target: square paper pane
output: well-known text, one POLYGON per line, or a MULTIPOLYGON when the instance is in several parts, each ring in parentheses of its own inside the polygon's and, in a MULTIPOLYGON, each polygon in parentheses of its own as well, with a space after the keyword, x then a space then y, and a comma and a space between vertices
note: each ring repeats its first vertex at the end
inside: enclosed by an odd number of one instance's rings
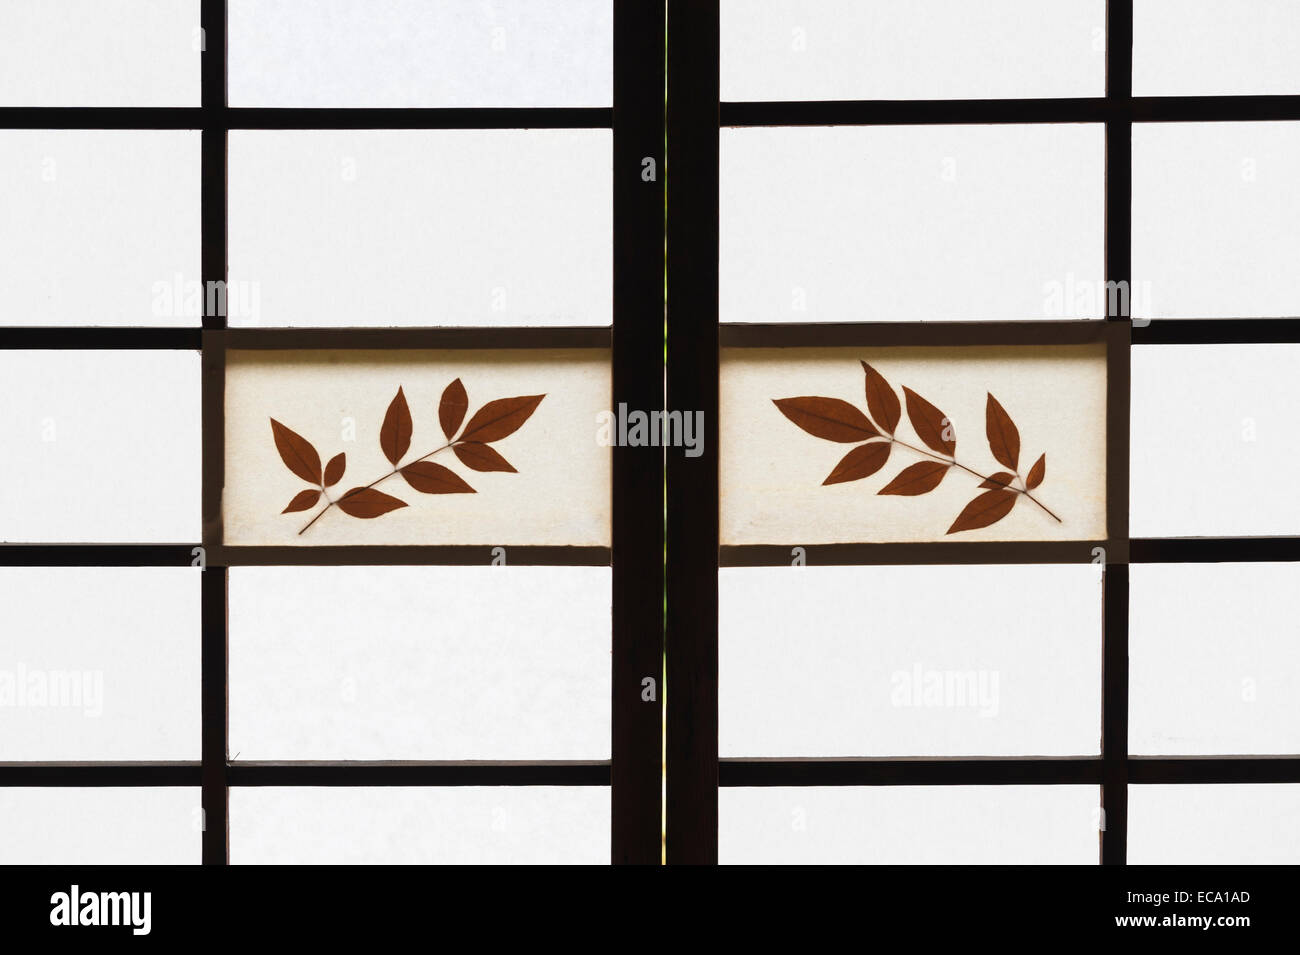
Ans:
POLYGON ((1300 452, 1294 438, 1293 412, 1300 400, 1300 346, 1290 344, 1144 345, 1132 349, 1130 524, 1133 537, 1191 536, 1282 536, 1300 533, 1300 496, 1296 495, 1294 476, 1300 466, 1300 452))
POLYGON ((725 100, 963 99, 1104 96, 1105 0, 981 0, 907 0, 721 0, 721 97, 725 100))
POLYGON ((810 567, 724 569, 720 571, 720 752, 725 757, 971 756, 976 755, 1083 755, 1099 753, 1101 694, 1101 566, 1082 564, 1042 566, 810 567))
POLYGON ((1293 94, 1300 91, 1300 5, 1291 0, 1138 0, 1134 3, 1133 82, 1135 95, 1208 95, 1293 94))
POLYGON ((0 107, 163 107, 198 106, 200 101, 200 64, 203 47, 199 0, 8 0, 0 5, 0 107))
POLYGON ((100 567, 58 568, 0 567, 0 606, 5 607, 4 639, 0 644, 0 761, 197 760, 200 756, 200 621, 199 572, 190 568, 100 567))
POLYGON ((1095 786, 934 786, 722 788, 719 792, 719 861, 724 864, 1097 864, 1099 791, 1095 786))
POLYGON ((200 790, 196 787, 154 788, 150 787, 38 788, 0 787, 0 840, 6 865, 177 865, 200 864, 203 821, 200 790))
POLYGON ((233 326, 609 325, 612 313, 612 211, 611 132, 604 129, 530 130, 392 130, 232 131, 230 138, 229 280, 246 302, 229 317, 233 326))
POLYGON ((1127 860, 1129 864, 1189 865, 1300 864, 1300 785, 1271 784, 1222 784, 1218 785, 1141 785, 1128 787, 1129 814, 1127 860))
POLYGON ((379 788, 247 787, 233 789, 230 796, 230 847, 232 864, 606 864, 610 863, 610 795, 608 787, 500 787, 379 788))
POLYGON ((5 293, 0 304, 0 325, 37 326, 78 325, 198 325, 201 319, 200 268, 200 133, 186 130, 0 130, 0 285, 5 293))
POLYGON ((1294 173, 1300 161, 1300 123, 1263 122, 1259 123, 1166 123, 1136 124, 1133 131, 1133 314, 1135 318, 1185 317, 1190 318, 1287 317, 1300 314, 1300 272, 1294 266, 1300 254, 1300 181, 1294 173))
POLYGON ((310 5, 291 0, 229 0, 229 82, 231 105, 243 107, 598 107, 612 104, 612 0, 437 0, 314 0, 310 5))
POLYGON ((197 352, 184 351, 0 351, 0 445, 6 453, 8 477, 0 485, 0 541, 65 543, 88 542, 150 543, 198 541, 201 524, 200 360, 197 352))
POLYGON ((1099 125, 1035 125, 761 128, 723 129, 720 149, 720 317, 723 322, 818 322, 1099 318, 1105 314, 1103 276, 1103 128, 1099 125))
POLYGON ((505 567, 281 567, 233 568, 230 573, 230 752, 240 759, 354 759, 501 760, 606 759, 610 752, 610 571, 606 568, 505 567))
POLYGON ((1135 565, 1130 570, 1130 752, 1137 754, 1192 755, 1235 754, 1292 754, 1300 751, 1300 645, 1296 640, 1296 621, 1300 614, 1300 564, 1284 563, 1135 565))

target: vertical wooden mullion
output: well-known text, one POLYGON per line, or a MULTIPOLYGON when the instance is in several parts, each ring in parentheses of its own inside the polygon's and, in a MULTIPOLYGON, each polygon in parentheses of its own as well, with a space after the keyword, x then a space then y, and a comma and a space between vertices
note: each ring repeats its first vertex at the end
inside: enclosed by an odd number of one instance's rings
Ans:
POLYGON ((718 376, 719 0, 668 0, 668 159, 667 294, 668 408, 673 412, 703 415, 703 452, 694 459, 671 447, 667 453, 667 701, 666 851, 668 863, 709 864, 717 863, 718 805, 718 376))
MULTIPOLYGON (((611 842, 614 864, 660 864, 662 851, 663 623, 664 550, 662 453, 659 447, 617 447, 613 448, 611 842)), ((613 351, 612 390, 614 406, 651 412, 664 408, 663 330, 664 112, 664 5, 658 0, 616 0, 614 9, 613 156, 613 351)))

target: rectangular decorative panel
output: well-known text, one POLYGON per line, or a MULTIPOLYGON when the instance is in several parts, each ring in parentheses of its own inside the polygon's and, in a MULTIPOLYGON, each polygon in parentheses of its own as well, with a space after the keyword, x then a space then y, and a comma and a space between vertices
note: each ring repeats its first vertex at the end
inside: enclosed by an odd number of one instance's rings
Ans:
POLYGON ((1136 865, 1300 865, 1300 785, 1235 783, 1214 785, 1146 785, 1129 787, 1128 864, 1136 865))
POLYGON ((0 840, 6 865, 173 865, 200 864, 201 858, 202 813, 199 787, 0 787, 0 840))

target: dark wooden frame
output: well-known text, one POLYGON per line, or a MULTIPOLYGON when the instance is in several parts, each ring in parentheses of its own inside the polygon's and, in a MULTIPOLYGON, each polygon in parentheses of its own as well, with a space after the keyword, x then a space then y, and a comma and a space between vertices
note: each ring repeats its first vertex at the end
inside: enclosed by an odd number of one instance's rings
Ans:
MULTIPOLYGON (((228 794, 231 786, 353 786, 574 785, 611 787, 611 860, 617 863, 659 864, 662 851, 662 703, 663 493, 657 449, 612 448, 612 547, 511 547, 510 563, 612 567, 612 724, 609 762, 231 762, 228 757, 227 567, 256 564, 490 564, 487 547, 225 547, 221 538, 225 357, 228 348, 482 348, 589 347, 610 349, 613 401, 650 412, 663 407, 664 7, 654 0, 614 0, 613 106, 608 108, 401 109, 246 109, 227 106, 227 21, 225 0, 202 0, 203 53, 201 106, 194 108, 2 108, 0 128, 201 129, 202 281, 225 281, 227 274, 227 138, 230 129, 611 128, 613 136, 613 319, 609 328, 227 329, 224 314, 205 314, 200 328, 0 328, 0 348, 200 349, 202 355, 203 517, 201 604, 201 761, 176 763, 0 763, 0 786, 201 786, 204 823, 202 862, 220 865, 229 862, 228 794), (646 676, 657 682, 653 701, 641 699, 646 676), (643 178, 643 158, 653 158, 656 176, 643 178)), ((0 545, 0 566, 191 566, 197 545, 123 545, 0 545)))
POLYGON ((719 0, 669 0, 669 164, 672 174, 668 219, 668 399, 670 409, 702 410, 709 425, 702 457, 668 456, 668 690, 666 845, 668 863, 717 863, 718 786, 1062 784, 1098 784, 1105 813, 1098 851, 1103 864, 1126 863, 1128 785, 1151 783, 1300 782, 1300 756, 1130 757, 1128 750, 1128 569, 1130 562, 1300 560, 1300 537, 1130 540, 1128 526, 1130 358, 1132 344, 1300 341, 1300 319, 1161 320, 1135 326, 1126 312, 1093 322, 889 323, 722 325, 718 323, 718 139, 721 126, 764 126, 1094 122, 1106 126, 1105 280, 1131 280, 1131 147, 1133 122, 1300 120, 1300 96, 1133 97, 1132 92, 1133 0, 1108 0, 1106 94, 1097 98, 923 101, 719 102, 719 0), (1090 561, 1092 545, 1106 546, 1103 593, 1103 681, 1100 756, 1081 758, 994 758, 718 759, 718 567, 789 565, 789 547, 718 546, 718 348, 906 344, 1065 344, 1100 340, 1107 342, 1107 541, 1091 542, 835 544, 805 547, 807 564, 888 564, 1061 563, 1090 561))

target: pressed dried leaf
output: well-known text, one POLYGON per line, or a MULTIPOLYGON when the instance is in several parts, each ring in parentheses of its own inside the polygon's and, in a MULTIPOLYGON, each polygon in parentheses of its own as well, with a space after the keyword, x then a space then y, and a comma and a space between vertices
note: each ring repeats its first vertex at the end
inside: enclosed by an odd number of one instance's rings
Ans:
POLYGON ((804 431, 823 439, 841 443, 852 443, 879 436, 879 432, 859 409, 840 399, 812 396, 803 396, 783 399, 775 399, 774 403, 783 414, 804 431))
POLYGON ((852 449, 836 466, 822 484, 827 485, 855 481, 869 476, 880 470, 889 458, 891 443, 886 441, 874 441, 852 449))
POLYGON ((476 442, 454 445, 453 451, 458 459, 469 468, 481 472, 504 472, 517 473, 515 468, 496 450, 485 444, 476 442))
POLYGON ((1026 478, 1026 487, 1030 490, 1037 488, 1042 482, 1045 476, 1045 453, 1043 453, 1031 468, 1026 478))
POLYGON ((866 376, 865 391, 868 409, 877 424, 881 425, 891 436, 897 429, 901 415, 901 409, 899 400, 891 385, 871 366, 863 360, 861 363, 866 376))
POLYGON ((1012 509, 1019 494, 1006 490, 988 490, 971 501, 962 511, 947 532, 948 534, 985 527, 991 525, 1007 515, 1012 509))
POLYGON ((378 517, 393 510, 407 506, 405 502, 372 488, 357 487, 348 491, 335 503, 343 512, 353 517, 366 519, 378 517))
POLYGON ((951 423, 943 413, 933 405, 908 388, 903 387, 909 419, 918 436, 931 449, 951 457, 955 454, 955 437, 950 438, 946 435, 953 434, 951 423))
POLYGON ((388 408, 381 428, 380 437, 381 449, 390 463, 396 466, 403 455, 409 450, 412 434, 412 418, 401 386, 398 391, 388 408))
POLYGON ((345 473, 346 461, 345 453, 340 453, 330 459, 325 468, 324 475, 324 486, 329 487, 337 483, 345 473))
POLYGON ((311 484, 320 485, 322 479, 320 458, 314 446, 303 437, 272 418, 271 423, 275 445, 283 461, 292 473, 311 484))
POLYGON ((420 492, 430 494, 459 493, 475 493, 474 489, 450 469, 430 461, 419 461, 402 468, 400 472, 410 486, 420 492))
POLYGON ((891 495, 914 496, 926 493, 937 487, 951 466, 941 461, 923 461, 906 468, 888 484, 877 493, 881 495, 891 495))
POLYGON ((466 391, 461 380, 457 378, 444 389, 439 403, 438 414, 441 427, 448 440, 452 439, 463 421, 468 409, 468 400, 466 391))
POLYGON ((986 431, 991 451, 994 457, 999 463, 1013 471, 1017 469, 1020 450, 1020 438, 1017 427, 1000 403, 989 392, 987 396, 986 411, 986 431))
POLYGON ((997 472, 984 480, 979 486, 982 488, 1010 488, 1014 481, 1014 475, 1009 472, 997 472))
POLYGON ((474 414, 466 426, 461 439, 467 441, 490 442, 502 439, 517 430, 533 413, 545 395, 534 395, 499 399, 487 403, 474 414))
POLYGON ((309 509, 315 505, 319 499, 321 491, 313 488, 304 490, 300 492, 295 496, 281 513, 288 513, 302 511, 309 509))

